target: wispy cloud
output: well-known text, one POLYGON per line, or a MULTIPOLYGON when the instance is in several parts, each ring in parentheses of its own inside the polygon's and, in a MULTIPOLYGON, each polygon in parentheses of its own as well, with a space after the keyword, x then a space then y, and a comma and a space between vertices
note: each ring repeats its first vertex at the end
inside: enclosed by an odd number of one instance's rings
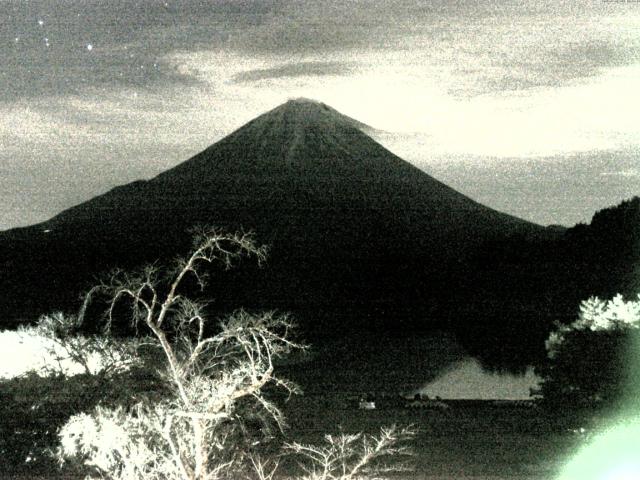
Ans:
POLYGON ((267 79, 284 78, 329 76, 344 75, 353 71, 354 65, 347 62, 339 62, 305 61, 307 62, 289 63, 269 68, 248 70, 237 74, 233 77, 234 81, 239 83, 248 82, 254 82, 267 79))
POLYGON ((3 66, 0 100, 9 101, 16 98, 78 94, 92 88, 117 89, 172 86, 180 89, 194 78, 163 60, 176 53, 194 51, 226 52, 261 59, 276 59, 271 72, 247 72, 248 81, 256 75, 302 75, 302 58, 312 75, 323 76, 322 63, 333 74, 348 73, 348 65, 365 52, 378 52, 376 69, 383 72, 402 58, 417 71, 456 78, 448 87, 450 94, 464 96, 494 91, 554 85, 594 75, 603 67, 627 65, 639 61, 640 43, 637 34, 639 12, 617 5, 595 5, 592 1, 515 3, 505 0, 484 5, 435 1, 422 5, 410 0, 345 2, 333 0, 298 2, 293 0, 240 2, 228 0, 203 2, 193 0, 158 2, 154 0, 95 2, 62 2, 55 0, 36 0, 28 2, 0 2, 0 30, 6 46, 0 50, 0 62, 3 66), (332 62, 318 57, 333 56, 332 62))
POLYGON ((640 177, 640 170, 636 169, 627 169, 625 170, 605 172, 600 173, 601 176, 610 177, 615 177, 617 176, 630 178, 633 177, 640 177))

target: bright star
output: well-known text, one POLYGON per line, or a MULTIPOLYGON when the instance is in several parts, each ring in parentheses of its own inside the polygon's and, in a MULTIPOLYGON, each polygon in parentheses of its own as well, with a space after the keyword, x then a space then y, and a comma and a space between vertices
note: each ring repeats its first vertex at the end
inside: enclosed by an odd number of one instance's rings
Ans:
POLYGON ((43 26, 44 25, 44 21, 41 19, 39 19, 38 22, 39 26, 43 26))
POLYGON ((91 44, 87 44, 86 48, 87 48, 88 51, 91 51, 93 49, 93 45, 91 44))

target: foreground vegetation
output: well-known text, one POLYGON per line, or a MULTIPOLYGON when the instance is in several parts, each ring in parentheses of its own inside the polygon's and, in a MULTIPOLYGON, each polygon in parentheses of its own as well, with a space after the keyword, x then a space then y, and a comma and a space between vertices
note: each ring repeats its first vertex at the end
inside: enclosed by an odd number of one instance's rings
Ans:
POLYGON ((546 341, 547 359, 537 370, 543 379, 541 393, 544 400, 554 408, 578 408, 582 406, 598 406, 611 409, 621 408, 623 403, 633 402, 636 408, 640 407, 636 395, 638 388, 637 374, 640 368, 638 357, 640 341, 640 294, 635 300, 627 301, 620 294, 609 300, 602 300, 594 296, 581 303, 577 319, 568 324, 559 324, 546 341))
POLYGON ((56 315, 44 317, 28 335, 46 339, 53 365, 3 385, 6 395, 22 407, 24 415, 41 409, 46 412, 40 429, 32 425, 13 425, 17 433, 26 432, 19 449, 13 442, 4 445, 4 457, 18 465, 28 463, 43 465, 55 458, 66 469, 92 478, 210 480, 222 478, 305 478, 313 480, 365 478, 407 468, 404 464, 385 464, 386 457, 407 455, 409 450, 402 444, 416 433, 410 428, 383 427, 378 434, 344 433, 326 435, 321 445, 290 441, 284 436, 286 421, 277 401, 277 389, 289 395, 298 393, 298 386, 275 374, 277 360, 305 347, 292 339, 293 324, 287 316, 269 312, 255 314, 240 310, 213 324, 207 317, 205 302, 189 298, 195 287, 203 289, 207 279, 206 264, 220 263, 227 269, 243 256, 252 256, 263 262, 266 252, 247 235, 228 235, 204 230, 196 239, 191 255, 168 270, 150 266, 137 273, 116 272, 89 292, 78 317, 56 315), (83 334, 93 301, 106 308, 102 333, 83 334), (278 468, 285 453, 296 458, 297 472, 278 468), (70 375, 69 364, 84 371, 78 375, 70 375), (123 318, 129 318, 128 326, 119 324, 123 318), (124 329, 130 334, 117 336, 124 329))
POLYGON ((558 325, 547 341, 548 360, 538 368, 544 379, 540 407, 458 403, 449 408, 418 411, 390 401, 371 411, 361 411, 348 399, 331 396, 297 398, 298 386, 280 376, 282 360, 306 347, 295 339, 295 326, 288 316, 272 312, 255 313, 239 310, 214 322, 209 319, 207 304, 196 295, 208 281, 206 265, 219 264, 230 269, 242 256, 264 261, 266 252, 249 236, 203 231, 196 239, 192 253, 171 268, 148 267, 136 273, 115 272, 89 292, 78 316, 56 314, 42 317, 36 326, 19 330, 24 342, 34 341, 48 357, 31 371, 0 383, 2 399, 0 455, 3 471, 36 475, 56 471, 67 478, 83 478, 209 480, 227 478, 342 480, 377 478, 401 473, 404 479, 412 477, 404 460, 410 452, 406 442, 413 439, 414 461, 421 475, 506 475, 513 478, 551 478, 565 457, 601 425, 602 407, 629 396, 629 382, 638 366, 628 362, 632 341, 640 325, 640 301, 625 301, 620 295, 608 301, 593 298, 582 303, 577 321, 558 325), (87 321, 99 312, 103 314, 100 330, 87 321), (387 426, 391 422, 420 428, 387 426))

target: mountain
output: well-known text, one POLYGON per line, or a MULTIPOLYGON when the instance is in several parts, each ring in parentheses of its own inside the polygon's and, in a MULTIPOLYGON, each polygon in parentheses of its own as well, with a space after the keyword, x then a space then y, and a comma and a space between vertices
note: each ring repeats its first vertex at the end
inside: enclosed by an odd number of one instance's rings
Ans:
POLYGON ((448 310, 459 298, 452 295, 470 274, 467 259, 483 245, 513 237, 526 238, 561 234, 480 205, 389 152, 365 133, 368 127, 317 101, 294 99, 260 116, 192 158, 151 179, 123 185, 68 210, 43 223, 0 233, 0 292, 0 317, 8 324, 27 321, 54 309, 72 310, 78 307, 78 295, 90 286, 98 274, 118 265, 125 268, 160 259, 169 259, 189 248, 189 228, 200 223, 228 230, 253 230, 258 240, 270 246, 268 266, 260 270, 249 265, 216 278, 211 292, 221 310, 240 306, 293 311, 311 336, 336 335, 360 329, 406 334, 450 322, 448 310))
MULTIPOLYGON (((343 220, 377 224, 383 219, 383 232, 391 227, 413 233, 437 249, 445 246, 434 237, 449 239, 463 247, 489 236, 524 230, 536 230, 533 225, 477 204, 389 152, 362 132, 363 125, 322 104, 306 100, 292 100, 254 120, 194 157, 146 182, 133 182, 62 213, 42 226, 52 230, 121 216, 143 212, 166 219, 169 213, 185 215, 192 221, 209 221, 206 215, 215 215, 210 221, 238 224, 261 231, 262 224, 275 223, 292 228, 302 227, 300 237, 308 237, 316 231, 353 230, 343 220), (313 227, 308 217, 317 217, 321 224, 313 227), (258 212, 268 213, 266 220, 258 212)), ((338 237, 334 241, 340 242, 346 239, 338 237)))

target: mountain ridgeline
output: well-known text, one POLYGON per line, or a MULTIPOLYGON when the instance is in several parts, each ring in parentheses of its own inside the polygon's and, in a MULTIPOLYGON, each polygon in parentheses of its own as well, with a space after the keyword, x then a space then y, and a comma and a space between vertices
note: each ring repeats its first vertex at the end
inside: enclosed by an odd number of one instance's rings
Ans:
MULTIPOLYGON (((262 115, 190 159, 149 180, 129 183, 63 212, 45 223, 0 233, 1 288, 0 313, 8 325, 23 322, 55 309, 72 311, 79 306, 79 295, 93 284, 97 275, 114 267, 131 268, 144 263, 169 260, 189 249, 193 225, 211 225, 227 231, 252 230, 259 242, 270 246, 269 262, 261 269, 245 261, 238 270, 213 275, 211 289, 203 294, 214 298, 213 310, 220 312, 236 308, 273 308, 294 313, 305 335, 313 341, 365 331, 410 337, 435 328, 452 330, 488 357, 491 349, 501 352, 498 361, 529 361, 543 347, 522 344, 523 339, 543 340, 553 319, 567 309, 556 287, 566 280, 576 255, 568 245, 567 235, 582 235, 576 230, 545 228, 485 207, 457 192, 386 150, 366 134, 367 127, 323 104, 307 100, 292 100, 262 115)), ((570 279, 567 296, 583 295, 585 289, 572 287, 580 280, 570 279)))

